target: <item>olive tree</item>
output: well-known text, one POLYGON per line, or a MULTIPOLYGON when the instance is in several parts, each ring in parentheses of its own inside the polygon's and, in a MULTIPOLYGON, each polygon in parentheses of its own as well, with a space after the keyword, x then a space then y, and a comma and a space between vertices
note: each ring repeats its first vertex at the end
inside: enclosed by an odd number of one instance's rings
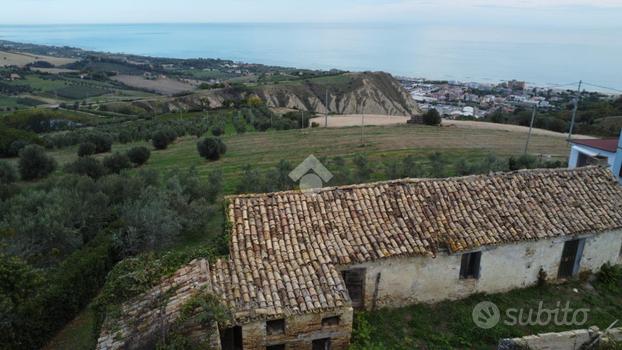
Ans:
POLYGON ((145 147, 140 146, 142 147, 135 147, 129 150, 128 149, 127 155, 131 162, 137 165, 138 166, 142 165, 146 163, 150 157, 151 153, 150 150, 145 147))
POLYGON ((197 143, 197 149, 199 153, 203 158, 214 161, 218 160, 223 155, 226 153, 226 146, 220 138, 209 137, 197 143))
POLYGON ((56 169, 57 164, 54 158, 46 154, 45 150, 43 147, 36 145, 29 145, 20 151, 19 156, 19 169, 20 175, 23 180, 32 180, 46 177, 56 169))
POLYGON ((5 161, 0 161, 0 184, 9 184, 15 182, 17 179, 17 173, 14 167, 9 163, 5 161))

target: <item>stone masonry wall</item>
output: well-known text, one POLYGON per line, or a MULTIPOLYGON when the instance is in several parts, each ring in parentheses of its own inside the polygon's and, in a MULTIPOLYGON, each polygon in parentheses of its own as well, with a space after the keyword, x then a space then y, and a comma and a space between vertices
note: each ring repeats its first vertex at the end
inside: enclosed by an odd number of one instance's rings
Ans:
POLYGON ((499 344, 498 350, 523 350, 527 349, 532 350, 575 350, 582 349, 583 345, 593 342, 599 336, 606 339, 602 342, 612 339, 617 342, 622 341, 622 328, 613 329, 605 333, 598 330, 595 326, 594 328, 555 333, 550 333, 528 336, 522 338, 506 339, 501 340, 499 344))
MULTIPOLYGON (((161 336, 165 334, 168 329, 179 316, 182 305, 203 288, 209 288, 209 263, 205 260, 195 260, 178 271, 172 276, 164 280, 161 284, 142 295, 126 303, 122 307, 121 317, 117 319, 107 319, 103 326, 97 346, 97 350, 136 349, 154 346, 154 342, 161 336)), ((193 334, 213 344, 212 331, 214 327, 209 331, 197 332, 197 330, 188 330, 193 334)), ((217 326, 215 332, 216 336, 218 332, 217 326)))
POLYGON ((285 333, 281 335, 267 335, 266 326, 266 321, 257 321, 246 324, 242 326, 243 347, 246 350, 264 350, 267 346, 284 344, 287 350, 311 350, 313 340, 327 338, 331 338, 331 349, 336 350, 344 350, 348 348, 352 331, 353 311, 351 307, 347 307, 330 313, 296 315, 285 318, 285 333), (328 317, 339 316, 340 320, 339 324, 334 326, 322 326, 322 319, 328 317))

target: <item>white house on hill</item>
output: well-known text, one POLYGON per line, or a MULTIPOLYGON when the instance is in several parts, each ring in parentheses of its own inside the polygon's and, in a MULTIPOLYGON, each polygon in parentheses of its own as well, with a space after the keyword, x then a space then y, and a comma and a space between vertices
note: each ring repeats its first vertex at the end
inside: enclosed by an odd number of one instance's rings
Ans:
POLYGON ((569 168, 572 169, 592 165, 607 165, 618 179, 619 182, 622 183, 622 134, 619 139, 593 139, 571 140, 572 146, 569 161, 569 168))

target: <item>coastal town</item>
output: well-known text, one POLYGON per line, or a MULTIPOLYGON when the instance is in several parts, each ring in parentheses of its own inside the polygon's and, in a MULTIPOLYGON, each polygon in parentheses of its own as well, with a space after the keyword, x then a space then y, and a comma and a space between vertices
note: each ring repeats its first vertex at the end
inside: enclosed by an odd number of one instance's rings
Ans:
POLYGON ((537 105, 538 110, 549 111, 555 111, 560 109, 576 96, 576 90, 568 90, 528 86, 527 82, 514 80, 498 83, 461 82, 455 81, 440 81, 421 79, 407 78, 403 77, 399 79, 402 84, 424 111, 434 108, 445 118, 452 119, 483 119, 490 113, 500 110, 505 113, 513 113, 517 108, 530 109, 537 105))

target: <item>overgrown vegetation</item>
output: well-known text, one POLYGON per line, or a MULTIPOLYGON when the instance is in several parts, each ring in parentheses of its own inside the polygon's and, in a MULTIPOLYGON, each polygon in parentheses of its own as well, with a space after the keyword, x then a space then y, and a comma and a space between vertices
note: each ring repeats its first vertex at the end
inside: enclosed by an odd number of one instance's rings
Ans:
MULTIPOLYGON (((220 191, 221 180, 215 175, 213 184, 197 180, 196 172, 172 172, 164 176, 148 171, 140 171, 135 174, 108 175, 95 180, 85 176, 67 175, 55 177, 18 192, 0 203, 0 266, 5 266, 0 277, 0 300, 5 306, 1 310, 0 341, 7 349, 37 348, 89 303, 103 285, 110 270, 116 261, 148 252, 163 251, 196 232, 205 235, 207 225, 215 217, 217 196, 220 191), (12 281, 21 281, 24 287, 17 287, 12 281)), ((165 274, 185 263, 192 253, 167 256, 162 257, 164 267, 151 275, 165 274)), ((220 239, 216 233, 213 243, 207 246, 214 250, 220 239)), ((153 270, 157 264, 152 259, 149 264, 153 270)))
MULTIPOLYGON (((527 155, 512 157, 506 160, 498 158, 491 154, 478 161, 468 161, 463 158, 458 158, 454 161, 448 159, 441 153, 435 152, 423 159, 408 155, 401 159, 390 159, 385 161, 380 168, 372 167, 368 155, 359 152, 349 161, 341 157, 325 158, 319 160, 328 167, 334 176, 330 183, 332 185, 344 185, 369 182, 373 179, 390 180, 404 178, 442 178, 456 175, 461 176, 522 169, 549 168, 555 168, 563 165, 558 161, 546 161, 533 156, 527 155)), ((243 166, 241 177, 236 188, 236 193, 256 193, 289 190, 295 187, 295 183, 290 179, 289 174, 293 169, 292 165, 286 160, 281 160, 276 166, 263 172, 249 164, 243 166)))
MULTIPOLYGON (((612 100, 603 99, 599 94, 593 93, 583 93, 583 95, 578 108, 574 133, 615 137, 619 136, 622 125, 622 97, 612 100)), ((569 103, 558 111, 539 111, 537 117, 534 122, 534 127, 559 132, 568 132, 572 117, 573 103, 569 103)), ((505 123, 526 126, 530 125, 531 117, 532 113, 531 109, 517 108, 513 113, 505 113, 499 110, 490 114, 486 117, 486 121, 497 123, 505 123)))
POLYGON ((559 301, 563 305, 567 300, 573 309, 585 308, 589 309, 587 325, 595 325, 602 329, 609 327, 622 314, 622 277, 621 268, 606 266, 601 271, 595 281, 591 282, 574 281, 566 284, 558 285, 547 284, 502 294, 486 295, 475 295, 464 300, 443 302, 433 305, 417 305, 395 309, 385 309, 357 314, 354 327, 352 350, 392 349, 496 349, 499 339, 506 338, 521 337, 527 335, 576 329, 577 326, 559 326, 552 322, 547 326, 531 325, 506 325, 503 321, 489 331, 479 328, 472 322, 472 310, 479 302, 490 301, 496 304, 502 312, 508 308, 537 310, 540 302, 554 309, 559 301))

